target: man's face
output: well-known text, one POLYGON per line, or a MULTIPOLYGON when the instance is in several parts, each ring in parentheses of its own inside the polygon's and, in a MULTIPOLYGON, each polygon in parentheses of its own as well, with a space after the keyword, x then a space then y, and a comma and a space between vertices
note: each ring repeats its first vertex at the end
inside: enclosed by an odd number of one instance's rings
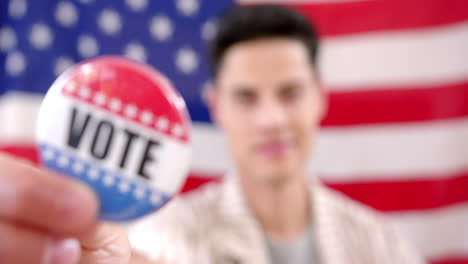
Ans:
POLYGON ((282 181, 297 177, 302 177, 316 131, 323 113, 324 105, 323 94, 316 77, 305 46, 297 40, 282 38, 272 38, 243 42, 230 47, 225 55, 213 90, 210 95, 210 103, 213 117, 224 131, 237 168, 244 174, 256 180, 265 181, 282 181))

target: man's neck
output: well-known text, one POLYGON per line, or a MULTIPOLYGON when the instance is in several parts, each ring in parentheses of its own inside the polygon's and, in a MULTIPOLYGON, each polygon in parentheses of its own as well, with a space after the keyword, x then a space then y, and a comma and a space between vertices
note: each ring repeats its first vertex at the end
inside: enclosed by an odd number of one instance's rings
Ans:
POLYGON ((311 217, 309 193, 305 178, 302 177, 294 178, 280 182, 270 183, 260 183, 247 180, 243 177, 240 177, 241 185, 249 207, 253 212, 265 233, 272 238, 283 240, 290 240, 295 238, 305 231, 309 225, 311 217))

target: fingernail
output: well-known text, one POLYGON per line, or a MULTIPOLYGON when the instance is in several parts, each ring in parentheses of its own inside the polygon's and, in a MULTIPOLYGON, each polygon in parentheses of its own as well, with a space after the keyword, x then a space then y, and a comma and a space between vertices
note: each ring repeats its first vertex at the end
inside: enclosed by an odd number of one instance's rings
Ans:
POLYGON ((46 259, 45 264, 64 264, 68 263, 75 264, 79 262, 80 257, 81 253, 81 249, 79 241, 73 238, 69 238, 65 239, 52 239, 49 245, 48 253, 46 259))

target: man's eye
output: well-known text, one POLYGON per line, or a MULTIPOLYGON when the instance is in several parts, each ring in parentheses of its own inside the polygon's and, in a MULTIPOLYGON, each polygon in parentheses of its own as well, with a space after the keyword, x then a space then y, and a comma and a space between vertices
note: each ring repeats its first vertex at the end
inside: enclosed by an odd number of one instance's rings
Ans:
POLYGON ((236 100, 238 103, 246 105, 251 104, 255 102, 255 96, 253 94, 247 93, 236 94, 236 100))
POLYGON ((301 89, 297 88, 293 88, 283 91, 283 93, 281 95, 281 97, 285 100, 294 100, 300 97, 301 95, 301 89))

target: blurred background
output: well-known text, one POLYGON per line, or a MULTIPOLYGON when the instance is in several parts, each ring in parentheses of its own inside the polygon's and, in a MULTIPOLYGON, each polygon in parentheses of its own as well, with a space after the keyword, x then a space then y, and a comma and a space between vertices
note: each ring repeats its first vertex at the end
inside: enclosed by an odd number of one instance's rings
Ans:
POLYGON ((42 97, 58 75, 75 63, 103 54, 120 54, 152 65, 168 76, 186 100, 193 122, 193 159, 191 173, 183 193, 207 182, 219 180, 231 165, 221 133, 212 123, 202 99, 202 90, 210 81, 206 45, 216 31, 217 17, 227 7, 238 4, 275 3, 286 5, 306 15, 316 25, 323 40, 319 67, 325 84, 330 93, 330 108, 310 164, 311 175, 318 175, 329 186, 384 213, 418 248, 434 264, 453 264, 468 263, 468 0, 387 0, 369 1, 337 0, 331 1, 303 0, 281 1, 178 0, 164 1, 136 0, 100 1, 94 0, 0 0, 0 150, 38 162, 34 134, 36 116, 42 97))

